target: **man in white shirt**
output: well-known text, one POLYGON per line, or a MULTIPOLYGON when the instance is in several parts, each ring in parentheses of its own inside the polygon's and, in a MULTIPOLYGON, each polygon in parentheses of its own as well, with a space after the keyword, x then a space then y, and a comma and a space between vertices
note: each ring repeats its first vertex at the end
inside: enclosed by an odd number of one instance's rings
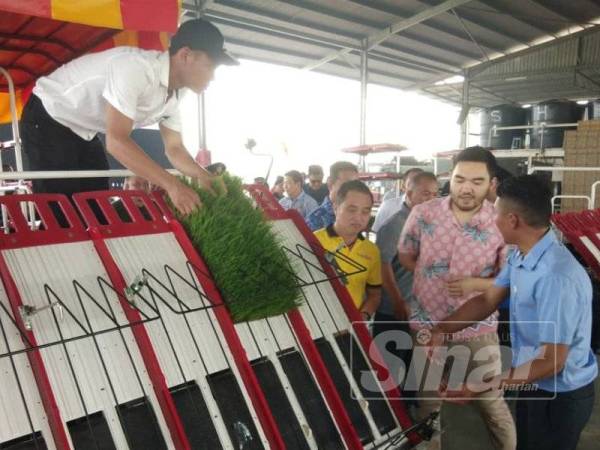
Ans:
MULTIPOLYGON (((177 209, 184 214, 188 214, 201 204, 197 194, 153 161, 130 137, 132 129, 158 123, 165 148, 165 154, 173 166, 184 174, 198 179, 201 184, 209 188, 214 177, 197 164, 183 145, 178 105, 185 87, 200 95, 212 80, 215 68, 220 64, 232 65, 237 63, 223 48, 224 38, 217 28, 203 19, 195 19, 182 24, 171 40, 169 52, 148 51, 130 47, 120 47, 79 57, 37 81, 31 97, 24 109, 21 121, 25 166, 27 170, 104 170, 109 168, 104 148, 97 133, 106 133, 106 150, 123 165, 151 183, 164 189, 177 209)), ((34 180, 34 192, 57 192, 70 195, 76 192, 108 189, 108 178, 79 179, 34 180)))
POLYGON ((385 197, 377 212, 374 222, 371 228, 373 232, 377 233, 382 226, 383 226, 401 209, 405 199, 406 186, 419 174, 423 172, 423 170, 419 168, 412 168, 405 171, 402 177, 403 182, 402 189, 399 196, 386 199, 385 197))

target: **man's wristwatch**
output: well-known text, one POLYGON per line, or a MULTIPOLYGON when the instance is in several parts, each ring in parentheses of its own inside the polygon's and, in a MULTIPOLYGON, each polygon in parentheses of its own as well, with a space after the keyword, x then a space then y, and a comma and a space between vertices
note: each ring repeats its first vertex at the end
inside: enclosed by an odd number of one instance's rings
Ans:
POLYGON ((371 321, 373 317, 373 314, 371 314, 366 311, 360 311, 362 316, 364 317, 362 318, 366 320, 364 321, 371 321))

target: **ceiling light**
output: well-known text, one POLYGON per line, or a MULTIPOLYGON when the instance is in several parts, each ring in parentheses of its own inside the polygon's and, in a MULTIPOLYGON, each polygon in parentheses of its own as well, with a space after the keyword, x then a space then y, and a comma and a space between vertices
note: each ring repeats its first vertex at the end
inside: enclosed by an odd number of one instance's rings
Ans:
POLYGON ((527 78, 527 76, 515 76, 517 77, 513 77, 505 78, 504 82, 505 81, 510 82, 515 81, 519 81, 526 80, 527 78))
POLYGON ((523 103, 522 108, 531 108, 532 106, 532 104, 524 104, 523 103))
POLYGON ((456 75, 437 82, 436 81, 435 85, 441 85, 452 84, 461 83, 464 81, 464 77, 460 75, 456 75))
POLYGON ((589 100, 580 100, 576 102, 578 105, 587 105, 589 102, 589 100))

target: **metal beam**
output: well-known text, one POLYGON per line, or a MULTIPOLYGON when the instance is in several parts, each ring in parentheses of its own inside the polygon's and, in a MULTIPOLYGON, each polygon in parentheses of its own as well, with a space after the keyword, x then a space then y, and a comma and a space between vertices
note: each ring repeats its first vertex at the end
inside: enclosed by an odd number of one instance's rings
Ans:
MULTIPOLYGON (((230 20, 234 25, 241 24, 258 28, 265 29, 275 32, 279 32, 283 35, 296 36, 306 36, 307 32, 310 39, 316 39, 325 45, 329 44, 334 48, 339 40, 327 37, 319 37, 314 33, 322 33, 350 40, 355 44, 347 43, 341 48, 352 48, 360 51, 360 43, 363 36, 336 29, 326 29, 321 25, 298 18, 294 18, 293 25, 304 28, 311 31, 304 31, 294 30, 287 27, 290 22, 289 16, 243 2, 235 2, 231 0, 220 0, 219 3, 214 3, 212 8, 205 11, 205 16, 219 18, 223 20, 230 20), (234 9, 242 14, 251 14, 261 16, 268 20, 280 22, 285 25, 268 24, 244 17, 232 15, 219 9, 224 7, 234 9)), ((394 44, 382 43, 377 51, 382 53, 386 51, 402 53, 402 56, 390 55, 408 64, 419 65, 445 73, 452 74, 457 73, 462 69, 452 61, 421 54, 410 48, 394 44)), ((323 11, 322 7, 318 9, 312 8, 316 11, 323 11)))
POLYGON ((468 115, 470 107, 469 102, 469 98, 470 82, 468 73, 465 73, 464 78, 462 96, 462 103, 461 110, 459 115, 458 122, 461 126, 461 131, 460 148, 462 149, 466 148, 467 144, 468 134, 468 115))
MULTIPOLYGON (((229 38, 227 41, 230 45, 255 49, 279 55, 287 55, 298 58, 308 60, 312 59, 314 55, 302 52, 289 50, 267 45, 250 42, 240 39, 229 38)), ((393 78, 405 81, 409 83, 414 82, 416 78, 410 78, 393 73, 370 69, 370 73, 385 77, 393 78)), ((273 58, 257 58, 253 56, 252 59, 298 68, 299 66, 290 63, 286 63, 273 58)), ((334 65, 346 67, 346 65, 339 61, 333 62, 334 65)), ((372 60, 377 60, 377 58, 372 55, 368 56, 372 60)), ((246 55, 238 55, 243 57, 246 55)))
POLYGON ((572 84, 572 73, 570 79, 565 79, 544 81, 532 82, 532 81, 517 83, 508 83, 493 85, 484 85, 486 86, 478 85, 481 87, 492 91, 500 95, 505 95, 510 96, 511 93, 519 93, 534 89, 546 89, 550 90, 554 87, 557 87, 572 84))
POLYGON ((584 28, 588 25, 586 21, 582 21, 571 14, 572 10, 570 6, 566 8, 561 8, 561 4, 551 3, 543 3, 538 0, 529 0, 538 6, 542 8, 563 19, 566 19, 565 22, 570 22, 573 24, 578 25, 584 28))
POLYGON ((318 45, 329 48, 349 48, 360 52, 361 48, 358 43, 354 45, 341 41, 326 39, 316 35, 287 29, 278 26, 257 21, 251 19, 243 18, 219 12, 207 11, 203 16, 217 24, 221 24, 259 33, 274 37, 285 38, 309 44, 318 45))
POLYGON ((523 56, 539 50, 547 48, 571 39, 578 39, 583 36, 595 33, 600 32, 600 26, 595 26, 584 30, 548 41, 531 47, 526 49, 520 50, 492 60, 488 62, 481 63, 470 68, 471 72, 475 72, 479 73, 491 66, 497 64, 507 61, 507 60, 523 56))
POLYGON ((493 96, 503 100, 511 104, 518 105, 518 102, 510 98, 500 94, 498 94, 492 91, 482 87, 478 86, 472 82, 471 81, 470 86, 473 90, 474 89, 481 91, 491 96, 493 96))
POLYGON ((448 102, 452 103, 456 105, 461 106, 461 101, 457 99, 452 98, 445 95, 429 91, 430 90, 424 89, 422 90, 427 94, 448 102))
MULTIPOLYGON (((540 21, 526 19, 520 16, 515 18, 514 11, 505 10, 498 6, 498 2, 495 0, 477 0, 481 3, 487 6, 491 10, 487 11, 478 8, 477 12, 500 15, 508 17, 517 22, 520 22, 520 27, 526 27, 536 31, 538 34, 551 35, 555 32, 554 28, 546 26, 540 21)), ((479 17, 479 19, 463 10, 462 15, 465 17, 470 17, 470 20, 474 21, 477 23, 483 23, 479 17)), ((492 27, 489 23, 483 26, 485 26, 491 29, 497 30, 498 26, 492 27)), ((513 34, 519 27, 515 27, 512 30, 513 34)))
POLYGON ((589 83, 595 88, 596 92, 600 91, 600 82, 597 81, 578 70, 575 70, 575 83, 577 83, 577 76, 579 76, 585 80, 589 83))
MULTIPOLYGON (((386 25, 380 21, 366 20, 363 18, 358 18, 354 15, 344 13, 342 14, 336 10, 322 5, 316 5, 305 0, 279 0, 280 2, 289 4, 300 9, 331 17, 360 27, 364 27, 376 29, 385 29, 386 25)), ((429 46, 436 50, 440 50, 454 55, 458 55, 466 59, 471 59, 478 60, 478 54, 469 52, 449 46, 443 39, 442 42, 436 42, 421 35, 417 35, 413 33, 404 32, 402 37, 416 42, 415 43, 429 46)), ((432 57, 428 54, 423 56, 432 57)))
MULTIPOLYGON (((249 20, 221 13, 207 12, 203 16, 208 18, 217 25, 221 24, 283 39, 288 39, 324 48, 331 49, 349 47, 346 43, 339 41, 335 41, 325 40, 314 35, 306 35, 299 32, 295 32, 271 25, 249 20)), ((372 51, 370 55, 372 59, 410 70, 435 74, 442 72, 450 74, 454 74, 454 72, 429 65, 416 63, 409 61, 378 51, 372 51)), ((361 46, 352 46, 352 50, 356 52, 361 52, 361 46)), ((354 64, 350 61, 349 66, 354 64)), ((226 39, 228 43, 231 39, 226 39)))
MULTIPOLYGON (((403 17, 407 15, 407 11, 395 5, 381 4, 376 4, 371 0, 346 0, 348 1, 370 9, 376 11, 400 17, 403 17)), ((436 33, 443 33, 455 39, 470 43, 472 42, 460 33, 442 24, 434 24, 430 22, 420 24, 423 29, 428 29, 436 33)), ((499 48, 494 44, 484 39, 478 38, 479 43, 484 47, 494 52, 503 53, 504 49, 499 48)))
MULTIPOLYGON (((519 31, 519 29, 513 29, 509 32, 498 29, 497 24, 491 22, 476 16, 466 10, 473 9, 469 6, 465 7, 461 8, 460 13, 462 18, 470 25, 476 25, 486 29, 489 33, 494 33, 508 40, 524 45, 528 45, 528 43, 531 39, 531 37, 516 36, 515 33, 519 31)), ((417 0, 421 3, 431 6, 435 5, 435 0, 417 0)), ((538 32, 545 34, 546 31, 538 29, 533 26, 526 27, 534 29, 538 32)), ((497 11, 487 11, 490 13, 503 14, 505 13, 500 13, 497 11)), ((450 10, 446 13, 450 14, 450 10)))
MULTIPOLYGON (((473 66, 469 68, 474 81, 483 81, 508 78, 518 76, 533 76, 551 73, 561 73, 571 71, 575 68, 573 67, 559 68, 548 70, 529 72, 516 72, 512 74, 507 74, 478 77, 476 74, 481 72, 494 65, 503 63, 512 59, 527 55, 537 51, 549 48, 553 46, 571 39, 579 39, 583 36, 600 32, 600 26, 595 26, 584 30, 533 46, 529 48, 510 53, 504 56, 473 66)), ((436 82, 441 79, 431 79, 414 84, 406 89, 411 90, 420 90, 428 86, 432 86, 436 82)), ((584 69, 589 66, 580 66, 584 69)))
POLYGON ((363 43, 364 48, 361 54, 361 65, 360 70, 361 86, 360 109, 360 145, 366 145, 366 126, 367 98, 368 76, 368 63, 369 55, 366 47, 367 45, 366 39, 363 43))
MULTIPOLYGON (((488 55, 475 38, 467 27, 463 20, 458 14, 454 8, 452 11, 451 11, 456 18, 463 29, 466 35, 467 34, 469 38, 472 42, 479 50, 486 61, 489 61, 490 59, 488 55)), ((504 52, 500 53, 504 54, 504 52)))
MULTIPOLYGON (((422 12, 408 18, 403 19, 372 35, 367 38, 367 51, 383 42, 391 36, 402 31, 456 7, 469 2, 471 0, 446 0, 446 1, 434 7, 429 8, 422 12)), ((316 62, 305 67, 306 70, 311 70, 336 59, 340 56, 347 53, 346 49, 342 49, 323 58, 316 62)))
POLYGON ((475 77, 473 79, 479 82, 485 82, 504 81, 507 79, 524 78, 522 77, 531 78, 542 77, 554 74, 558 75, 571 72, 578 68, 586 69, 587 68, 596 68, 599 66, 579 65, 572 66, 551 68, 547 68, 539 70, 522 71, 505 73, 503 74, 494 74, 475 77))

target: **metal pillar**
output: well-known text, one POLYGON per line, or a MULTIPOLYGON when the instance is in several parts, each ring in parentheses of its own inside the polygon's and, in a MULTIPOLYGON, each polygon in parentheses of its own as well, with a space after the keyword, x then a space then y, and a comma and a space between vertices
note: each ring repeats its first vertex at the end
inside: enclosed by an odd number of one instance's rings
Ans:
POLYGON ((198 150, 207 150, 206 137, 206 131, 205 108, 205 94, 203 91, 198 97, 198 150))
POLYGON ((469 109, 470 109, 469 102, 469 80, 468 73, 465 72, 463 85, 462 106, 459 118, 459 122, 461 126, 460 148, 462 149, 466 148, 467 144, 468 135, 469 109))
POLYGON ((361 93, 360 116, 360 145, 366 145, 366 111, 368 75, 368 59, 367 40, 363 40, 363 50, 361 53, 361 93))
MULTIPOLYGON (((6 79, 8 84, 9 100, 12 130, 14 143, 16 167, 17 171, 23 171, 22 154, 17 108, 17 103, 14 83, 11 76, 7 70, 1 67, 0 68, 0 75, 3 75, 6 79)), ((2 171, 1 158, 0 159, 0 172, 2 171)))

